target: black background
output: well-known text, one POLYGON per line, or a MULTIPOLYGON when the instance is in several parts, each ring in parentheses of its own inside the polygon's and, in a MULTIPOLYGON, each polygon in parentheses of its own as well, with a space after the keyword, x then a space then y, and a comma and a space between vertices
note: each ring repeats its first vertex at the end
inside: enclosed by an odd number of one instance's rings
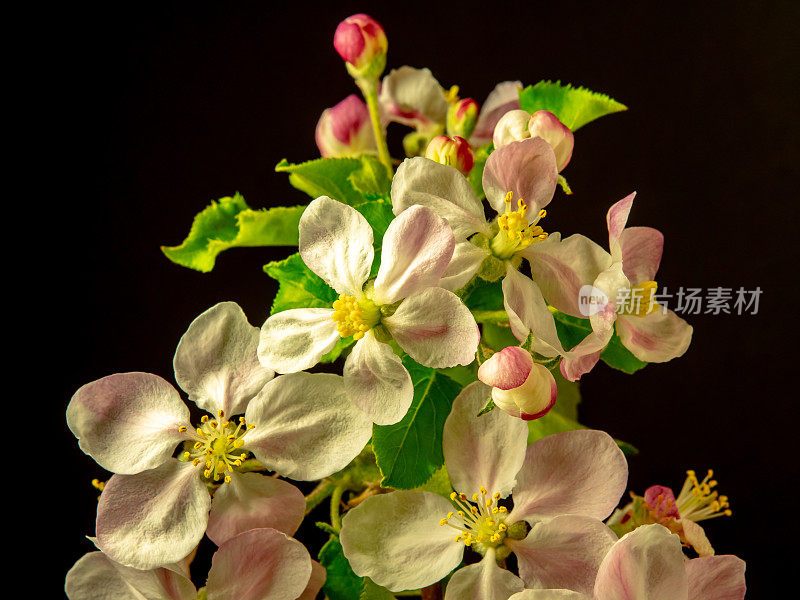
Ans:
MULTIPOLYGON (((49 302, 42 325, 50 349, 44 391, 38 392, 58 455, 57 468, 38 477, 55 477, 59 492, 44 518, 52 542, 46 568, 59 578, 91 545, 81 537, 93 533, 96 492, 88 481, 108 476, 79 450, 63 419, 63 410, 78 386, 116 371, 145 370, 170 378, 175 344, 193 317, 220 300, 237 300, 256 326, 265 320, 276 285, 260 271, 264 261, 285 257, 291 250, 238 249, 221 254, 212 274, 200 274, 169 263, 158 248, 182 241, 195 214, 214 199, 240 190, 252 207, 291 205, 308 201, 272 168, 284 156, 294 163, 318 156, 313 131, 320 112, 356 90, 331 44, 337 22, 355 12, 368 11, 384 25, 389 39, 388 66, 429 66, 443 85, 460 84, 461 94, 482 102, 495 83, 508 79, 559 79, 610 94, 631 109, 590 124, 577 132, 574 158, 565 173, 576 194, 568 199, 559 192, 548 210, 547 229, 583 233, 606 245, 604 213, 612 203, 634 190, 639 191, 630 224, 656 226, 667 236, 659 286, 762 288, 758 315, 690 315, 695 335, 686 357, 628 376, 601 365, 582 380, 581 421, 637 445, 642 454, 630 460, 630 488, 640 493, 654 482, 680 488, 686 468, 715 468, 720 490, 729 496, 735 516, 708 523, 707 532, 718 553, 734 553, 748 561, 749 598, 766 597, 791 579, 792 554, 781 545, 796 537, 796 426, 797 262, 798 198, 791 184, 798 159, 798 14, 796 2, 652 3, 487 2, 473 6, 451 0, 438 3, 286 3, 248 2, 85 5, 49 14, 48 111, 55 128, 47 138, 46 172, 33 183, 47 207, 51 258, 40 294, 49 302)), ((314 528, 304 526, 299 536, 317 550, 314 528)), ((393 125, 388 132, 395 150, 404 129, 393 125)))

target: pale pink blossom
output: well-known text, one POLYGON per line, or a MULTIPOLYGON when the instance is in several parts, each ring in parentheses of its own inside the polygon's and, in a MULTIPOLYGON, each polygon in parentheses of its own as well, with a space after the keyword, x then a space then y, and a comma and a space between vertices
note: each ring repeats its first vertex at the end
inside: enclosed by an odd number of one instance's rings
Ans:
POLYGON ((370 121, 370 117, 366 104, 356 94, 352 94, 334 106, 325 110, 317 123, 315 137, 321 156, 329 158, 356 156, 366 153, 377 153, 377 148, 370 121))

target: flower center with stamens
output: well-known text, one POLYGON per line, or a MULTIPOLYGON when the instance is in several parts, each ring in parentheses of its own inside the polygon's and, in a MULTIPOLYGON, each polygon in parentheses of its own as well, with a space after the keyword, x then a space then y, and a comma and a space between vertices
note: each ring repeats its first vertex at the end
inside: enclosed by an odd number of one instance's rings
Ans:
POLYGON ((639 285, 630 287, 630 297, 625 299, 621 306, 620 314, 642 317, 647 316, 659 308, 659 304, 655 301, 655 297, 657 290, 657 282, 653 281, 645 281, 639 285))
POLYGON ((203 477, 216 482, 223 478, 226 483, 230 481, 229 473, 233 472, 235 467, 241 466, 242 462, 248 454, 240 449, 244 446, 243 435, 255 426, 246 424, 244 417, 240 417, 237 424, 224 419, 224 413, 220 409, 216 419, 204 415, 201 419, 201 424, 195 431, 193 435, 195 442, 191 451, 185 451, 183 455, 186 460, 192 460, 194 466, 204 465, 203 477))
POLYGON ((513 192, 509 191, 504 199, 506 207, 505 213, 499 216, 497 220, 499 230, 491 242, 492 253, 498 258, 507 259, 536 242, 545 240, 548 235, 537 223, 546 216, 546 212, 543 208, 531 223, 528 222, 527 215, 528 207, 524 199, 520 198, 517 203, 518 207, 515 211, 511 209, 511 205, 513 197, 513 192))
POLYGON ((704 479, 700 482, 693 470, 687 471, 687 478, 676 501, 676 505, 681 518, 688 519, 696 522, 722 516, 728 516, 732 514, 727 496, 723 496, 712 490, 718 483, 712 479, 714 471, 709 469, 704 479))
POLYGON ((440 521, 440 526, 448 526, 460 532, 454 538, 456 543, 462 543, 466 546, 470 546, 483 555, 489 548, 497 548, 503 545, 508 533, 508 527, 505 522, 507 515, 507 509, 503 506, 497 506, 500 496, 499 492, 489 496, 485 487, 481 486, 479 494, 473 494, 471 503, 465 494, 451 493, 450 497, 457 510, 448 512, 440 521))
POLYGON ((380 321, 380 308, 373 302, 365 297, 359 300, 352 296, 342 294, 333 304, 332 318, 341 337, 345 338, 351 336, 356 340, 360 339, 380 321))

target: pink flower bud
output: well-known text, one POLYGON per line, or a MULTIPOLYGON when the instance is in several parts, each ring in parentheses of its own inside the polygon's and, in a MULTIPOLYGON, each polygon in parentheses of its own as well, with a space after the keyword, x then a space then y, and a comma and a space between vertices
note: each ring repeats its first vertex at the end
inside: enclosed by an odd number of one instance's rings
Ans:
POLYGON ((510 346, 495 354, 481 365, 478 371, 479 380, 492 387, 492 398, 497 407, 514 416, 527 420, 537 419, 547 414, 554 404, 557 396, 557 387, 553 376, 546 367, 534 362, 529 352, 519 347, 510 346))
POLYGON ((507 112, 502 116, 495 127, 493 137, 493 141, 495 149, 499 148, 515 141, 521 141, 530 137, 529 128, 530 114, 524 110, 516 109, 507 112))
POLYGON ((317 124, 315 136, 317 145, 322 157, 339 157, 378 152, 372 129, 368 109, 363 100, 355 94, 351 94, 339 103, 323 112, 317 124))
POLYGON ((549 143, 553 149, 556 157, 558 172, 562 171, 568 164, 572 155, 574 144, 574 136, 572 131, 568 128, 553 114, 543 109, 532 114, 528 123, 528 131, 531 138, 540 137, 549 143))
POLYGON ((446 119, 448 136, 458 136, 468 140, 475 128, 479 110, 478 104, 472 98, 464 98, 457 102, 449 105, 446 119))
POLYGON ((465 174, 470 172, 474 164, 474 159, 471 147, 467 141, 460 137, 456 136, 452 138, 442 135, 433 138, 428 145, 425 156, 430 159, 445 165, 453 166, 460 171, 465 174))
POLYGON ((354 76, 378 77, 383 70, 388 46, 388 42, 384 31, 381 25, 371 17, 365 14, 356 14, 344 20, 338 25, 334 37, 334 47, 339 54, 348 64, 348 68, 354 76))

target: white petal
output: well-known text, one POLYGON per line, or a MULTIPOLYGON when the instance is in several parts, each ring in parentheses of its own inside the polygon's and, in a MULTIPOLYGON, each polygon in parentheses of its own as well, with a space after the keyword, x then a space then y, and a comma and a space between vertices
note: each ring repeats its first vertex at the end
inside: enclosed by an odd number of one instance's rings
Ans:
POLYGON ((316 365, 324 354, 331 350, 340 337, 335 323, 332 319, 333 309, 323 308, 306 308, 283 311, 268 318, 262 326, 258 348, 258 358, 262 364, 280 373, 290 373, 304 370, 316 365))
POLYGON ((528 588, 555 588, 568 589, 587 594, 591 593, 597 572, 602 560, 617 538, 611 530, 600 521, 589 517, 574 515, 560 515, 549 520, 537 523, 524 540, 507 542, 517 557, 520 575, 528 588))
POLYGON ((536 284, 532 280, 509 265, 502 283, 504 298, 504 307, 509 316, 509 321, 513 334, 522 342, 526 341, 531 331, 534 331, 533 350, 548 357, 564 354, 564 350, 558 337, 554 319, 544 300, 541 292, 536 284))
POLYGON ((644 317, 622 315, 618 318, 616 330, 624 346, 629 349, 638 359, 648 362, 665 362, 681 356, 687 351, 691 341, 693 329, 687 322, 670 310, 664 312, 658 309, 644 317))
POLYGON ((520 109, 519 92, 523 87, 521 81, 506 81, 497 84, 481 106, 480 112, 473 135, 469 141, 475 148, 493 140, 492 139, 494 130, 501 117, 510 110, 520 109))
POLYGON ((745 571, 745 562, 733 555, 722 555, 718 556, 698 558, 690 560, 685 563, 689 589, 689 595, 688 600, 743 600, 746 592, 745 571))
POLYGON ((540 590, 535 590, 527 589, 510 597, 509 600, 593 600, 592 596, 569 590, 562 589, 540 590))
POLYGON ((423 288, 437 285, 452 258, 455 244, 453 234, 448 223, 429 208, 421 206, 413 206, 395 218, 388 227, 383 239, 380 269, 374 283, 374 301, 379 304, 391 304, 406 297, 423 288))
POLYGON ((113 562, 101 552, 96 551, 85 555, 75 563, 66 576, 65 592, 70 600, 195 600, 197 593, 195 587, 188 578, 167 569, 137 570, 113 562))
POLYGON ((79 441, 80 448, 95 459, 104 469, 121 474, 134 474, 159 466, 171 457, 177 444, 188 437, 177 430, 181 426, 190 426, 189 411, 174 388, 160 377, 146 373, 123 373, 105 377, 85 385, 74 394, 66 410, 67 424, 79 441))
POLYGON ((444 123, 448 105, 442 87, 428 68, 414 68, 407 65, 393 70, 383 78, 379 98, 382 119, 386 122, 393 121, 424 130, 444 123))
POLYGON ((173 362, 177 383, 199 407, 214 414, 221 409, 227 417, 244 413, 247 403, 274 375, 273 371, 261 365, 258 360, 259 328, 251 326, 239 305, 233 302, 222 302, 204 312, 193 321, 179 342, 173 362))
POLYGON ((396 491, 390 493, 371 496, 343 517, 340 539, 344 554, 357 575, 370 577, 374 582, 393 591, 421 588, 440 580, 460 563, 464 548, 463 543, 453 541, 456 533, 452 528, 439 526, 439 522, 454 506, 444 498, 429 492, 396 491))
POLYGON ((369 275, 374 256, 373 243, 373 232, 367 220, 353 208, 326 196, 321 196, 310 203, 303 213, 299 223, 299 251, 303 260, 308 267, 340 294, 359 295, 363 285, 369 275))
POLYGON ((595 430, 577 430, 546 436, 528 447, 524 463, 518 475, 518 483, 513 493, 514 507, 509 516, 510 520, 534 519, 563 514, 577 514, 603 519, 611 513, 618 503, 627 483, 627 462, 622 452, 612 438, 604 432, 595 430))
POLYGON ((444 274, 439 282, 439 286, 443 288, 454 292, 463 287, 472 280, 475 275, 479 270, 485 258, 489 255, 488 251, 475 245, 469 241, 456 243, 452 258, 444 274))
POLYGON ((231 481, 223 484, 213 495, 207 530, 208 537, 218 545, 247 530, 259 528, 272 528, 288 535, 294 534, 302 521, 305 513, 305 499, 299 489, 285 481, 255 473, 242 473, 230 473, 231 481))
POLYGON ((683 554, 679 537, 659 524, 642 526, 621 538, 610 550, 600 566, 594 590, 596 600, 686 600, 688 596, 688 586, 683 554))
POLYGON ((98 503, 96 528, 98 547, 115 562, 139 569, 149 569, 180 561, 194 549, 205 533, 211 499, 198 470, 191 464, 172 459, 157 468, 133 475, 114 475, 107 483, 98 503))
POLYGON ((396 423, 401 420, 408 410, 413 400, 413 384, 410 376, 399 357, 395 354, 389 345, 378 341, 370 330, 355 346, 345 362, 343 375, 348 398, 374 422, 379 425, 387 425, 396 423))
POLYGON ((302 594, 308 583, 312 570, 312 562, 308 553, 301 543, 273 529, 261 528, 241 533, 221 546, 213 556, 206 587, 208 600, 295 600, 302 594))
POLYGON ((524 586, 522 580, 509 571, 498 566, 495 558, 494 551, 489 551, 480 562, 462 568, 455 572, 447 584, 445 600, 461 600, 465 599, 476 600, 507 600, 513 594, 522 590, 524 586))
POLYGON ((247 423, 256 426, 244 435, 244 447, 253 452, 257 459, 269 469, 296 480, 317 480, 332 474, 344 468, 364 447, 371 436, 372 422, 347 398, 342 378, 332 374, 295 373, 278 377, 268 383, 249 405, 245 416, 247 423))
POLYGON ((454 293, 440 288, 428 288, 403 301, 392 316, 384 318, 382 322, 396 341, 414 360, 423 365, 436 368, 442 368, 458 365, 468 365, 473 362, 480 338, 479 329, 470 311, 454 293))
POLYGON ((528 428, 524 422, 497 409, 481 416, 477 416, 489 401, 491 388, 480 382, 473 382, 464 389, 455 400, 444 427, 443 447, 445 462, 454 489, 470 497, 484 485, 491 495, 499 491, 504 498, 515 485, 518 473, 525 458, 528 428))
POLYGON ((416 205, 426 206, 448 221, 457 242, 463 241, 474 233, 479 232, 489 235, 490 229, 485 218, 483 206, 476 197, 468 181, 456 168, 444 165, 423 157, 416 157, 403 161, 392 180, 391 196, 394 214, 398 215, 410 207, 416 205))

